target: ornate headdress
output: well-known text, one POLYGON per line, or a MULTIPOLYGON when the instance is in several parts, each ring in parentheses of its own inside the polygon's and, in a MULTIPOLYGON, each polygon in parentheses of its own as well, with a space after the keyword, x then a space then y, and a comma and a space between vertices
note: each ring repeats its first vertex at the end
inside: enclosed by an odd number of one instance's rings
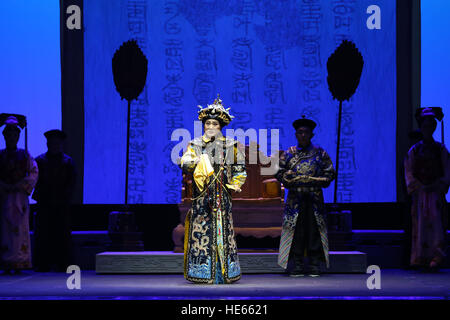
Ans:
POLYGON ((226 108, 222 105, 222 101, 220 98, 219 93, 218 96, 215 100, 212 105, 208 105, 208 106, 204 108, 199 105, 200 110, 198 112, 198 119, 203 122, 209 119, 214 119, 219 121, 222 127, 226 126, 231 122, 234 117, 229 112, 230 108, 224 109, 226 108))

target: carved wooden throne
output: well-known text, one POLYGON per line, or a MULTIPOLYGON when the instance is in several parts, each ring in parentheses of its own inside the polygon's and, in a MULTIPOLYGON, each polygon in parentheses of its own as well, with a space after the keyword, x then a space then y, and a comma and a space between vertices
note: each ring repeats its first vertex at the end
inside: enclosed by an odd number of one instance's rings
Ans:
MULTIPOLYGON (((253 147, 245 146, 247 179, 240 193, 232 192, 233 200, 232 212, 234 225, 235 235, 252 236, 258 238, 269 236, 273 238, 279 237, 281 233, 282 217, 284 206, 284 187, 272 176, 265 176, 261 175, 261 167, 270 167, 270 164, 262 165, 268 161, 267 157, 262 153, 256 145, 251 146, 253 147), (258 164, 250 164, 249 159, 257 159, 258 164)), ((184 234, 185 230, 184 225, 186 215, 192 204, 192 175, 183 174, 182 200, 179 205, 180 213, 180 222, 173 231, 174 252, 183 252, 184 234)))

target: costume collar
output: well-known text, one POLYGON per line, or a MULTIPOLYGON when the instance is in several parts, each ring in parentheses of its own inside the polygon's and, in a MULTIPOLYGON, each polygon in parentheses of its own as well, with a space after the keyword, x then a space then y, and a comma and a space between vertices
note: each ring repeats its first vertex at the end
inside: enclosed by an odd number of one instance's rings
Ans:
POLYGON ((16 152, 18 150, 17 146, 14 148, 9 149, 6 147, 5 149, 6 151, 11 152, 16 152))
POLYGON ((305 151, 309 151, 313 149, 313 145, 311 142, 308 146, 304 147, 303 147, 298 144, 297 146, 297 150, 298 152, 305 151))
POLYGON ((46 155, 46 157, 49 158, 62 158, 63 156, 63 152, 55 154, 50 154, 47 150, 46 155))
MULTIPOLYGON (((202 137, 203 142, 207 143, 211 141, 211 138, 209 138, 204 134, 202 137)), ((219 134, 221 135, 216 138, 222 141, 226 140, 225 139, 225 137, 221 134, 219 134)))

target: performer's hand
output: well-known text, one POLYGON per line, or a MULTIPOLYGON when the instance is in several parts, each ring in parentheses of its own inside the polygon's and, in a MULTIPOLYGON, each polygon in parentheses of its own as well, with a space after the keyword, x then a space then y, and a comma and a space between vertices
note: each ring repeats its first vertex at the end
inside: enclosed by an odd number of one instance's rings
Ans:
POLYGON ((414 191, 413 192, 417 191, 424 188, 425 186, 421 183, 418 181, 417 180, 413 181, 410 185, 410 189, 414 191))
POLYGON ((324 177, 318 177, 308 176, 309 181, 307 182, 313 183, 318 186, 323 186, 328 184, 326 183, 329 183, 328 179, 324 177))
POLYGON ((301 175, 296 177, 292 180, 295 182, 308 183, 312 181, 313 181, 312 177, 304 175, 301 175))
POLYGON ((307 183, 312 181, 312 178, 309 176, 303 175, 299 177, 299 181, 303 183, 307 183))
POLYGON ((233 190, 238 193, 240 193, 242 190, 236 185, 226 184, 226 185, 229 189, 233 190))
POLYGON ((283 175, 283 179, 287 181, 289 181, 293 179, 294 177, 294 172, 291 170, 286 171, 283 175))

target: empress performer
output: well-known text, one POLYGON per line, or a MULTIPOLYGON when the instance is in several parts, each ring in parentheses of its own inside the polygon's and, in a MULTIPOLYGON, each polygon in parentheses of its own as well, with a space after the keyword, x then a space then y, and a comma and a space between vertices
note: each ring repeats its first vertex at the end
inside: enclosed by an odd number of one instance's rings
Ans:
POLYGON ((320 270, 319 265, 322 260, 329 268, 328 243, 326 225, 324 217, 325 212, 322 188, 328 187, 335 177, 335 173, 332 162, 326 151, 320 147, 312 144, 313 131, 316 126, 315 122, 304 117, 293 122, 298 145, 291 147, 280 155, 279 168, 275 176, 289 190, 284 212, 278 262, 282 268, 287 269, 288 262, 291 258, 295 265, 289 275, 295 277, 304 276, 305 271, 304 256, 309 257, 310 276, 320 276, 320 270))
POLYGON ((230 123, 233 117, 229 112, 229 108, 225 109, 219 97, 212 104, 200 109, 198 117, 204 125, 204 135, 191 141, 181 160, 181 166, 183 170, 193 174, 193 199, 192 206, 187 215, 185 223, 184 264, 184 277, 191 282, 212 284, 225 283, 231 283, 240 279, 241 273, 232 219, 232 200, 231 191, 239 192, 246 179, 245 160, 245 154, 242 146, 236 140, 223 137, 221 130, 230 123))

